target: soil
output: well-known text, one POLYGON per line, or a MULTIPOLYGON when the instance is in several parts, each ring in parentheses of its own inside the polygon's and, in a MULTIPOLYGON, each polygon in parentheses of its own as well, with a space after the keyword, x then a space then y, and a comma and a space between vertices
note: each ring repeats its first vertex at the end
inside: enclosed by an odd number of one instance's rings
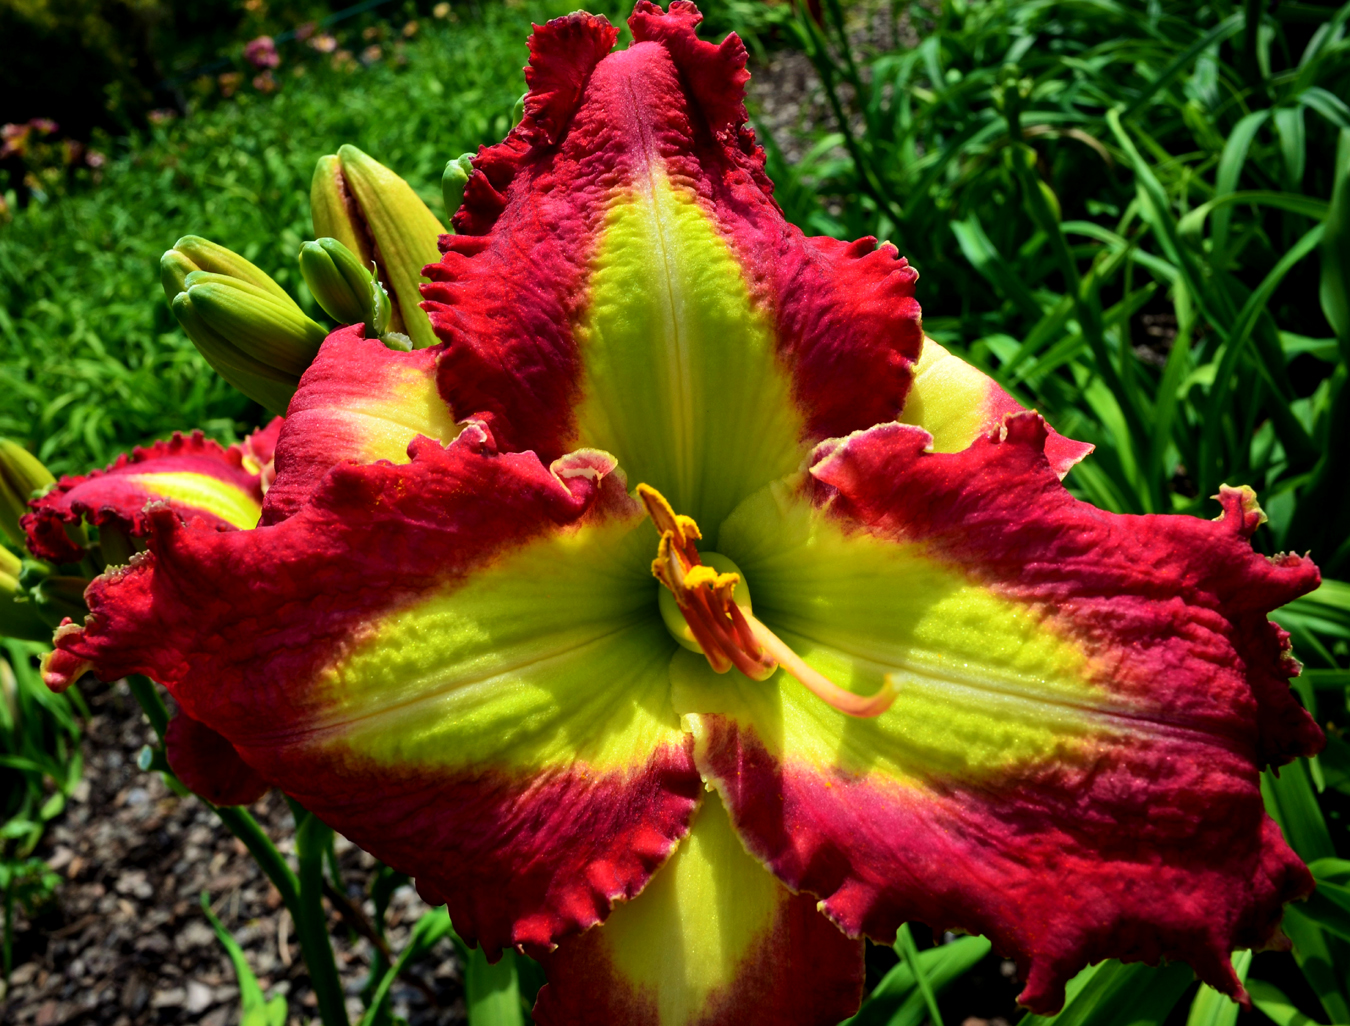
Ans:
MULTIPOLYGON (((213 910, 243 949, 266 997, 285 995, 291 1026, 318 1019, 290 915, 247 851, 199 799, 173 795, 158 773, 139 770, 136 756, 154 734, 125 684, 105 685, 91 682, 82 689, 92 711, 84 739, 85 777, 62 816, 51 824, 36 854, 66 878, 54 903, 31 919, 18 914, 10 989, 0 1006, 0 1023, 41 1026, 83 1023, 125 1026, 184 1024, 228 1026, 239 1021, 238 987, 234 970, 199 905, 200 893, 208 892, 213 910)), ((418 1026, 464 1022, 460 966, 448 939, 412 970, 422 986, 399 979, 392 991, 393 1011, 418 1026)), ((334 948, 353 1023, 363 1011, 359 994, 369 975, 372 945, 330 912, 334 948)), ((348 899, 373 917, 366 887, 376 864, 371 857, 338 837, 338 860, 348 899)), ((294 851, 290 811, 281 796, 273 791, 250 809, 284 854, 294 851)), ((412 924, 427 907, 409 885, 395 893, 387 920, 391 948, 401 950, 412 924)))

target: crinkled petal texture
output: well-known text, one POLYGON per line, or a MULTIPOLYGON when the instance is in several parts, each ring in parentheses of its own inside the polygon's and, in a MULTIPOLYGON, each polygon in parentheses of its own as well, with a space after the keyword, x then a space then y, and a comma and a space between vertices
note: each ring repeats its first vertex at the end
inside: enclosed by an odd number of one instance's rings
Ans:
POLYGON ((1035 414, 1018 414, 963 453, 932 454, 926 432, 889 424, 821 445, 809 472, 771 486, 742 504, 720 528, 719 550, 736 561, 754 587, 755 613, 819 671, 851 690, 870 694, 890 674, 901 690, 892 708, 872 721, 842 716, 782 674, 758 684, 734 673, 719 677, 692 653, 672 663, 675 703, 695 733, 697 766, 720 791, 747 846, 791 887, 820 895, 824 912, 850 934, 889 940, 907 919, 985 934, 1017 962, 1028 983, 1019 1000, 1036 1011, 1058 1009, 1066 979, 1100 958, 1185 959, 1209 984, 1240 995, 1228 953, 1272 940, 1285 902, 1309 893, 1312 879, 1263 811, 1257 767, 1317 751, 1322 736, 1287 687, 1297 666, 1266 612, 1317 585, 1316 567, 1294 555, 1271 560, 1252 551, 1243 492, 1226 489, 1221 520, 1110 515, 1071 498, 1045 456, 1046 430, 1035 414))
POLYGON ((449 443, 459 432, 451 409, 439 395, 436 385, 436 360, 443 346, 403 353, 392 351, 377 340, 365 339, 363 324, 338 329, 325 340, 290 405, 276 456, 276 483, 268 490, 261 520, 272 525, 296 512, 330 468, 342 462, 371 463, 382 460, 397 464, 410 462, 409 445, 419 435, 449 443))
MULTIPOLYGON (((1008 414, 1022 411, 1022 407, 994 379, 926 337, 920 358, 914 368, 914 378, 898 421, 924 428, 932 437, 931 448, 937 452, 958 452, 968 447, 992 429, 999 429, 1008 414)), ((1056 473, 1061 479, 1095 448, 1090 444, 1076 441, 1058 433, 1047 425, 1046 456, 1056 473)))
POLYGON ((567 940, 544 960, 550 983, 540 994, 533 1018, 541 1026, 588 1026, 598 1023, 650 1026, 811 1023, 833 1025, 857 1010, 863 981, 862 941, 850 940, 817 912, 813 896, 792 893, 747 853, 733 829, 721 800, 714 794, 704 799, 687 839, 635 902, 617 907, 603 927, 567 940))
POLYGON ((645 564, 656 537, 606 454, 582 450, 545 467, 534 454, 498 454, 477 424, 447 447, 422 437, 407 464, 338 465, 297 513, 273 526, 225 534, 202 531, 164 511, 152 512, 151 556, 96 580, 87 594, 92 613, 83 629, 66 628, 57 640, 61 658, 88 660, 105 679, 139 671, 165 683, 187 714, 216 730, 261 774, 377 857, 414 877, 429 901, 447 903, 459 931, 495 952, 508 944, 547 946, 600 920, 614 900, 635 896, 685 833, 701 789, 687 739, 670 705, 668 663, 675 644, 662 629, 645 564))
POLYGON ((22 519, 30 550, 38 557, 60 563, 78 561, 85 553, 68 535, 65 527, 77 525, 82 518, 99 527, 116 527, 135 539, 147 534, 146 506, 163 503, 180 516, 223 530, 252 528, 261 514, 263 461, 258 460, 254 451, 270 454, 280 423, 280 417, 241 444, 226 448, 196 432, 186 436, 179 434, 123 455, 105 470, 62 478, 51 491, 31 504, 33 511, 22 519))

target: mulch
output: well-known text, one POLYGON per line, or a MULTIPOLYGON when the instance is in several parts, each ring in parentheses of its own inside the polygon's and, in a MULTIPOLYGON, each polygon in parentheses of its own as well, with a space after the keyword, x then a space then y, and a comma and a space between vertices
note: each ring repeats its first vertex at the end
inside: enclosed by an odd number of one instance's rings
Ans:
MULTIPOLYGON (((214 911, 241 946, 266 996, 285 995, 290 1026, 317 1020, 317 1011, 289 913, 250 855, 200 800, 173 795, 158 773, 139 770, 136 756, 154 734, 124 683, 108 686, 92 681, 82 688, 92 713, 83 742, 86 775, 64 813, 50 825, 36 854, 65 878, 54 903, 31 918, 18 914, 10 989, 0 1004, 0 1023, 40 1026, 91 1023, 125 1026, 189 1024, 228 1026, 239 1021, 239 994, 235 972, 199 905, 199 895, 207 891, 214 911)), ((392 989, 393 1011, 415 1026, 438 1026, 465 1021, 460 966, 448 939, 413 969, 421 987, 400 979, 392 989)), ((359 993, 368 978, 373 947, 334 913, 329 923, 352 1022, 363 1013, 359 993)), ((347 897, 370 917, 375 913, 366 893, 376 862, 339 836, 336 849, 347 897)), ((283 853, 294 854, 291 814, 283 798, 273 791, 250 809, 283 853)), ((409 885, 395 893, 388 917, 390 947, 400 951, 414 922, 427 908, 409 885)))

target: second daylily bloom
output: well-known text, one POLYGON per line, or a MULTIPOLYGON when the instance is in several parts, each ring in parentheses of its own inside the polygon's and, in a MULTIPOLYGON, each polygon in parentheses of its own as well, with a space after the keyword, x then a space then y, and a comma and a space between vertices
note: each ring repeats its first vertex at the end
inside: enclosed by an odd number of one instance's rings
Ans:
POLYGON ((835 1023, 856 1008, 863 980, 861 935, 890 941, 905 920, 984 933, 1024 974, 1023 1004, 1052 1012, 1076 970, 1103 957, 1186 959, 1214 987, 1241 996, 1229 952, 1276 941, 1281 908, 1313 884, 1262 808, 1258 769, 1318 750, 1322 737, 1286 684, 1298 668, 1267 612, 1317 585, 1307 559, 1257 555, 1247 541, 1262 517, 1249 490, 1224 489, 1220 520, 1114 516, 1075 500, 1058 480, 1088 448, 1054 433, 982 374, 923 339, 912 270, 890 245, 806 238, 781 218, 742 107, 745 48, 697 40, 693 5, 639 3, 630 23, 635 45, 611 54, 618 32, 603 19, 575 13, 534 32, 524 118, 502 144, 480 151, 424 297, 440 344, 400 354, 348 327, 328 337, 291 403, 257 530, 220 531, 160 504, 144 512, 151 554, 94 581, 88 621, 61 628, 45 679, 59 689, 90 668, 106 678, 139 671, 165 683, 187 714, 221 734, 252 769, 448 905, 457 930, 493 954, 512 944, 544 958, 550 980, 534 1012, 538 1023, 835 1023))

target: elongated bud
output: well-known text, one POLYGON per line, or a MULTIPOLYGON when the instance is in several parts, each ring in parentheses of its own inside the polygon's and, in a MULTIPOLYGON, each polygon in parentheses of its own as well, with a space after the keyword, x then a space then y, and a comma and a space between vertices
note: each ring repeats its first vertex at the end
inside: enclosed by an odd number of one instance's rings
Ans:
POLYGON ((170 304, 179 293, 186 291, 185 279, 188 274, 201 269, 185 255, 177 250, 171 249, 163 254, 160 264, 161 281, 167 299, 170 304))
POLYGON ((265 272, 243 257, 224 247, 198 236, 189 235, 181 238, 175 243, 174 250, 191 262, 200 270, 225 275, 248 283, 270 294, 279 302, 292 306, 297 306, 289 295, 265 272))
MULTIPOLYGON (((420 308, 422 268, 441 259, 437 239, 447 231, 412 188, 395 173, 354 146, 342 146, 338 153, 342 184, 349 193, 361 220, 352 230, 355 236, 363 226, 371 243, 380 281, 387 287, 392 303, 391 330, 407 332, 417 349, 438 343, 427 314, 420 308)), ((365 254, 353 247, 341 235, 321 229, 316 216, 316 232, 341 240, 365 263, 365 254)), ((352 204, 347 204, 347 217, 352 218, 352 204)))
POLYGON ((323 327, 309 318, 288 297, 285 303, 278 302, 267 292, 239 279, 204 271, 190 273, 185 280, 188 287, 185 294, 205 324, 246 354, 266 365, 299 377, 311 363, 327 333, 323 327))
POLYGON ((338 155, 328 155, 319 158, 311 184, 311 215, 316 238, 329 237, 335 239, 357 256, 362 266, 368 266, 374 258, 373 245, 359 207, 347 186, 338 155))
POLYGON ((465 153, 447 163, 442 179, 442 189, 447 218, 451 218, 462 203, 464 191, 473 169, 471 161, 473 154, 465 153))
POLYGON ((49 487, 55 480, 53 476, 39 460, 20 445, 12 440, 0 438, 0 529, 13 544, 22 548, 25 543, 24 533, 19 524, 20 518, 28 512, 27 504, 33 493, 49 487))
POLYGON ((389 299, 383 287, 348 248, 332 237, 302 244, 299 256, 300 267, 307 284, 322 308, 335 319, 346 324, 365 323, 369 337, 379 337, 387 329, 389 318, 389 299))
POLYGON ((185 290, 173 299, 171 306, 177 320, 207 362, 231 385, 272 412, 284 414, 299 384, 299 376, 266 364, 241 350, 208 325, 185 290))
MULTIPOLYGON (((39 616, 34 604, 29 600, 18 580, 21 565, 19 559, 0 545, 0 637, 9 637, 39 641, 50 641, 52 630, 39 616)), ((0 673, 4 673, 5 665, 0 661, 0 673)))

